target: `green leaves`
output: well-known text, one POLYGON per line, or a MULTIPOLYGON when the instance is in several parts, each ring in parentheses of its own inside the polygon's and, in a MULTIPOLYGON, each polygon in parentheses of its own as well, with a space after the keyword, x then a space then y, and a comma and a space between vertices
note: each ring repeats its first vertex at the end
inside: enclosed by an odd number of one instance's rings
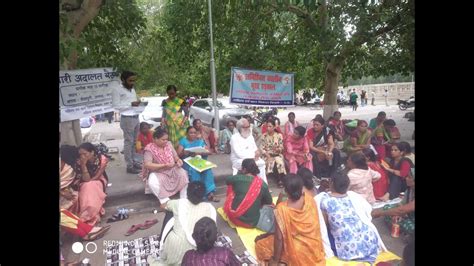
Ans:
MULTIPOLYGON (((296 73, 296 88, 323 88, 327 64, 336 60, 342 65, 341 81, 345 82, 352 78, 386 75, 393 72, 409 73, 414 71, 414 7, 412 1, 405 2, 329 0, 280 0, 275 7, 273 1, 261 0, 246 1, 236 0, 212 1, 214 47, 218 92, 228 94, 231 66, 292 72, 296 73)), ((79 48, 79 67, 84 68, 102 66, 115 66, 121 69, 127 68, 140 73, 136 88, 163 92, 167 84, 176 84, 183 94, 191 93, 208 94, 211 86, 209 64, 210 48, 207 1, 163 0, 159 1, 149 0, 116 0, 106 2, 98 16, 87 27, 80 41, 73 44, 67 39, 61 40, 59 52, 67 54, 71 47, 79 48)))
POLYGON ((123 0, 116 0, 114 1, 106 1, 102 7, 97 17, 92 20, 86 27, 82 33, 81 38, 83 45, 82 49, 79 49, 78 68, 85 68, 111 66, 120 69, 129 69, 133 64, 132 59, 128 55, 134 47, 138 47, 140 37, 144 30, 145 24, 145 19, 143 13, 137 6, 135 1, 123 0))

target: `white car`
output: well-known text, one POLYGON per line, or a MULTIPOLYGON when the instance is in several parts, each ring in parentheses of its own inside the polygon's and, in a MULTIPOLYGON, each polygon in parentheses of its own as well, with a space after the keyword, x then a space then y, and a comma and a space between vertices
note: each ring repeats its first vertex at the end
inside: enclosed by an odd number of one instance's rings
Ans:
POLYGON ((140 123, 145 122, 153 126, 152 127, 152 128, 156 128, 156 127, 161 125, 162 111, 162 101, 168 97, 145 97, 141 99, 143 103, 147 104, 143 112, 139 115, 139 119, 140 123))
MULTIPOLYGON (((254 112, 252 110, 240 108, 238 106, 229 104, 228 98, 221 98, 217 100, 217 106, 219 109, 219 125, 220 129, 224 129, 226 125, 227 120, 230 119, 237 120, 241 118, 245 115, 254 116, 254 112)), ((204 125, 205 124, 214 127, 215 113, 213 107, 213 102, 211 98, 207 98, 203 99, 196 99, 190 108, 190 120, 192 121, 195 119, 200 119, 204 125)))

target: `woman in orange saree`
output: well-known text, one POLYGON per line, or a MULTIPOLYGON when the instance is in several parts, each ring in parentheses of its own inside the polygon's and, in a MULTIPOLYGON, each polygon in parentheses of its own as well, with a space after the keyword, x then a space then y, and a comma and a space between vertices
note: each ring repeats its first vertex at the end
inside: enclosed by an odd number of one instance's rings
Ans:
POLYGON ((257 237, 255 246, 257 258, 261 265, 276 265, 279 263, 285 263, 288 265, 315 265, 313 266, 326 265, 325 257, 320 230, 319 215, 313 198, 307 193, 303 193, 303 181, 300 176, 293 174, 286 175, 285 190, 288 195, 288 200, 278 204, 275 210, 275 217, 276 225, 274 234, 265 234, 257 237))

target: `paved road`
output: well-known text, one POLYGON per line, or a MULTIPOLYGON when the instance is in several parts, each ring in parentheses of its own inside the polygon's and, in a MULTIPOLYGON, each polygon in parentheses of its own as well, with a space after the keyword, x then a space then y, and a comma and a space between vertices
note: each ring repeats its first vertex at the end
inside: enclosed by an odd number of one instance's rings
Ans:
MULTIPOLYGON (((105 225, 108 218, 115 213, 117 207, 125 207, 137 210, 126 220, 114 223, 112 227, 105 237, 95 242, 98 248, 94 254, 88 254, 85 250, 80 254, 74 254, 71 250, 72 243, 80 240, 73 237, 65 237, 61 249, 67 261, 82 259, 86 257, 90 258, 92 265, 104 265, 105 257, 102 252, 107 241, 116 240, 130 240, 155 234, 159 234, 164 216, 163 212, 154 215, 153 210, 157 208, 158 202, 154 196, 143 194, 144 186, 137 175, 125 174, 125 163, 122 154, 118 153, 113 154, 114 160, 110 162, 107 169, 110 185, 107 189, 108 194, 105 206, 106 212, 100 225, 105 225), (140 223, 153 218, 159 219, 158 224, 146 230, 141 230, 130 236, 123 236, 131 225, 140 223)), ((400 111, 396 105, 388 106, 373 106, 359 107, 357 111, 352 111, 349 107, 341 108, 342 118, 347 119, 355 118, 369 120, 376 116, 378 112, 383 110, 387 113, 387 117, 395 120, 401 132, 401 139, 409 141, 414 146, 411 136, 415 124, 402 117, 408 111, 400 111)), ((123 138, 119 123, 98 122, 90 130, 89 140, 103 142, 110 148, 114 148, 119 151, 123 149, 123 138)), ((222 200, 218 203, 212 203, 217 208, 223 206, 225 194, 225 177, 232 173, 229 155, 211 155, 208 159, 219 166, 213 170, 216 178, 217 194, 222 200)), ((287 120, 288 112, 294 112, 298 121, 304 124, 310 121, 317 114, 322 114, 322 110, 307 106, 300 106, 280 111, 278 115, 283 125, 287 120)), ((401 238, 392 238, 388 228, 380 218, 374 221, 385 244, 389 250, 400 256, 405 244, 401 238)), ((233 249, 236 254, 244 253, 245 249, 235 230, 230 228, 219 216, 217 222, 219 230, 229 236, 233 242, 233 249)), ((273 195, 277 196, 280 190, 273 181, 269 179, 269 184, 273 195)), ((88 243, 83 241, 84 246, 88 243)), ((91 243, 89 247, 93 247, 91 243)))

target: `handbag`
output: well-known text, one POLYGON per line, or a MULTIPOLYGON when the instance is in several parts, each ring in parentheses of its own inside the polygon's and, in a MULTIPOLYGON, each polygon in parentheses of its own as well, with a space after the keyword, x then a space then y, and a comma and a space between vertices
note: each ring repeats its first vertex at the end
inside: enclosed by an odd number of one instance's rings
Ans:
POLYGON ((275 219, 274 212, 274 208, 270 205, 264 205, 260 210, 260 217, 256 227, 257 228, 263 231, 272 233, 274 230, 274 223, 275 219))

